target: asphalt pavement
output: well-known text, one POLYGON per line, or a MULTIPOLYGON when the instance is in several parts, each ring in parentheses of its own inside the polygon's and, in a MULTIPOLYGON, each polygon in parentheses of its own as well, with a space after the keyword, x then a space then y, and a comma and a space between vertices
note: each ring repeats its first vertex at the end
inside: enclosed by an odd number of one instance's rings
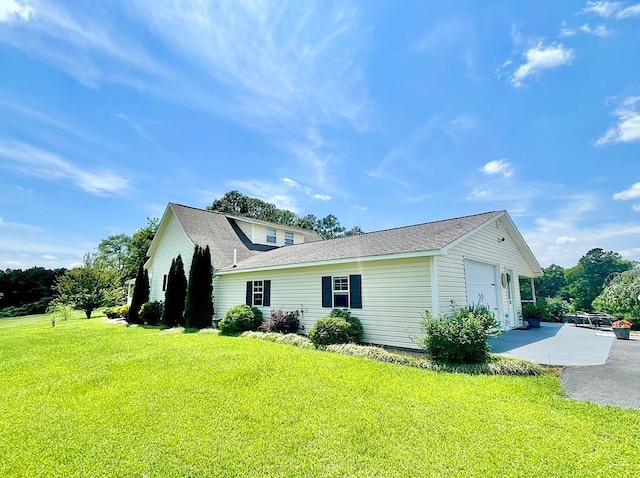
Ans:
POLYGON ((632 335, 630 340, 614 340, 608 359, 605 364, 592 366, 568 366, 561 372, 561 380, 568 397, 578 400, 587 401, 603 405, 611 405, 640 410, 640 335, 632 335))

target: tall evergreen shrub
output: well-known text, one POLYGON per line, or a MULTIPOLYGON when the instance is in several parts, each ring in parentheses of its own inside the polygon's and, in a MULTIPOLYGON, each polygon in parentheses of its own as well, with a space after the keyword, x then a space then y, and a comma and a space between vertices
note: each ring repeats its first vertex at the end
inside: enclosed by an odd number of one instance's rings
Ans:
POLYGON ((165 301, 162 321, 167 327, 184 326, 184 315, 185 301, 187 290, 187 280, 184 273, 184 265, 179 254, 178 257, 172 261, 167 281, 167 286, 165 294, 165 301))
POLYGON ((149 301, 149 281, 148 272, 144 269, 142 264, 140 264, 136 278, 132 300, 129 310, 127 321, 132 324, 138 324, 142 323, 139 316, 140 310, 143 304, 149 301))
POLYGON ((202 329, 211 326, 213 315, 212 288, 212 271, 210 250, 208 246, 204 249, 200 246, 196 245, 191 266, 188 283, 184 317, 185 317, 186 327, 202 329))

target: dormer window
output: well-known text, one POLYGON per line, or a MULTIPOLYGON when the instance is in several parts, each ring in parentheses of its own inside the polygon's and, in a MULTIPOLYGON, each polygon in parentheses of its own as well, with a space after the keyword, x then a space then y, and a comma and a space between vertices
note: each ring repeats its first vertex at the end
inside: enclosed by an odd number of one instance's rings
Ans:
POLYGON ((294 244, 294 234, 291 232, 285 232, 285 246, 292 245, 294 244))
POLYGON ((266 234, 266 241, 267 243, 276 244, 277 240, 277 236, 276 231, 275 229, 267 229, 266 234))

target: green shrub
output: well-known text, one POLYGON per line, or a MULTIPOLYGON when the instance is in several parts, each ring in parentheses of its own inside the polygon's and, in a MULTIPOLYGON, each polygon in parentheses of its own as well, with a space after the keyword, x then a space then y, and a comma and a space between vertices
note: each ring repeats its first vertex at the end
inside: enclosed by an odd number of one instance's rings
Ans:
POLYGON ((15 317, 27 315, 40 314, 45 313, 52 300, 52 297, 45 297, 35 302, 27 303, 17 306, 11 306, 0 309, 0 317, 15 317))
POLYGON ((558 297, 554 297, 545 299, 546 303, 546 307, 548 314, 549 319, 555 322, 562 322, 564 316, 568 314, 570 305, 566 301, 558 297))
POLYGON ((526 303, 523 307, 523 316, 526 320, 526 318, 539 318, 544 319, 548 318, 549 314, 546 299, 542 298, 537 300, 535 304, 533 303, 526 303))
POLYGON ((269 332, 281 333, 282 334, 296 333, 299 327, 299 311, 288 312, 284 313, 281 308, 277 310, 272 310, 268 319, 262 324, 262 328, 269 332))
POLYGON ((351 315, 350 311, 346 309, 340 309, 334 308, 331 312, 329 316, 334 317, 342 318, 348 322, 350 326, 350 333, 349 331, 350 338, 349 342, 354 342, 358 343, 362 340, 363 332, 363 327, 358 317, 351 315))
POLYGON ((434 361, 445 363, 482 363, 488 360, 490 348, 487 339, 498 325, 492 312, 486 306, 474 305, 460 308, 454 311, 454 315, 450 317, 443 316, 433 317, 425 309, 425 316, 422 321, 422 327, 425 333, 421 345, 434 361))
POLYGON ((308 337, 317 347, 324 346, 332 344, 345 343, 352 341, 352 335, 353 333, 351 325, 344 319, 339 317, 323 317, 325 318, 318 319, 309 332, 308 337))
POLYGON ((254 306, 250 308, 253 311, 254 315, 254 325, 251 330, 256 330, 260 327, 263 322, 263 315, 262 311, 258 308, 254 306))
POLYGON ((226 313, 223 319, 219 322, 218 326, 222 334, 232 334, 257 329, 261 323, 262 315, 258 309, 252 308, 244 304, 231 307, 226 313), (259 318, 256 318, 256 309, 259 313, 259 318))
POLYGON ((120 317, 119 307, 109 307, 105 309, 104 310, 104 315, 109 319, 114 319, 120 317))
POLYGON ((121 317, 127 320, 129 315, 129 305, 123 305, 119 307, 118 310, 119 317, 121 317))
POLYGON ((163 303, 158 301, 151 301, 143 304, 140 311, 139 316, 141 320, 151 326, 157 325, 160 321, 162 316, 163 308, 163 303))

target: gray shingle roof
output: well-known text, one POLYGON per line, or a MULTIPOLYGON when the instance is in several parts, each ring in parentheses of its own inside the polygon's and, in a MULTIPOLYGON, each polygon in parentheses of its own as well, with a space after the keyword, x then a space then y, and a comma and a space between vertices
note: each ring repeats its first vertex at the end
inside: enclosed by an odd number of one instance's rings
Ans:
MULTIPOLYGON (((253 245, 235 223, 235 218, 218 212, 195 208, 170 202, 170 206, 185 232, 191 241, 203 247, 210 246, 212 265, 218 269, 233 265, 233 251, 236 250, 238 263, 255 255, 274 249, 274 246, 253 245)), ((286 228, 299 230, 304 233, 304 241, 318 241, 322 238, 313 231, 296 228, 286 228)), ((271 224, 266 222, 247 219, 251 222, 258 222, 262 224, 271 224)))
MULTIPOLYGON (((490 220, 504 213, 504 211, 493 211, 486 213, 367 233, 362 235, 345 237, 317 242, 294 245, 255 255, 238 263, 234 270, 270 267, 354 258, 440 250, 490 220)), ((226 270, 232 270, 229 266, 226 270)))

